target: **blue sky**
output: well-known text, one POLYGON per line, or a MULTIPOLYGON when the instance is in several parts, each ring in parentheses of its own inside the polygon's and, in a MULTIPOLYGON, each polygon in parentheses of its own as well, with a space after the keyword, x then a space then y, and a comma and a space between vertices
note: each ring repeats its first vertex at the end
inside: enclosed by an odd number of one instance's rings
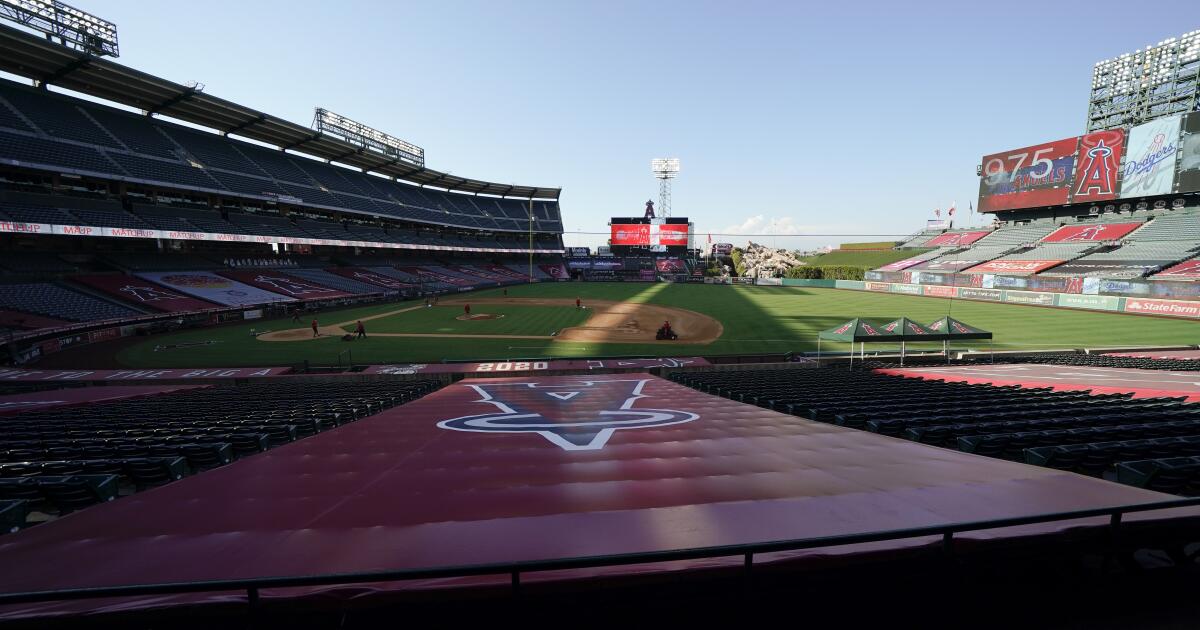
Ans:
MULTIPOLYGON (((754 238, 783 247, 808 247, 915 232, 936 208, 957 200, 961 219, 978 192, 974 168, 983 154, 1082 133, 1093 63, 1200 27, 1196 0, 1086 3, 828 2, 812 5, 783 2, 353 2, 76 0, 75 5, 119 24, 121 63, 180 82, 200 81, 207 92, 308 125, 314 105, 328 108, 425 147, 428 166, 460 175, 502 182, 563 187, 562 208, 567 232, 605 232, 609 216, 636 215, 658 189, 648 167, 652 157, 679 156, 683 170, 674 188, 674 214, 693 217, 701 237, 744 244, 746 236, 719 236, 723 232, 817 234, 830 236, 754 238)), ((606 236, 567 234, 567 245, 596 245, 606 236)))

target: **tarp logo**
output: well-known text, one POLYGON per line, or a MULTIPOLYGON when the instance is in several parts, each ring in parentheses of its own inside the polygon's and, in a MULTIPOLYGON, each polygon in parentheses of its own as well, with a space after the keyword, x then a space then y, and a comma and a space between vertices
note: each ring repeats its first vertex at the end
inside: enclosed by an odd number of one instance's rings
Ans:
POLYGON ((140 302, 152 302, 162 300, 166 300, 187 299, 180 295, 148 286, 138 285, 127 285, 119 289, 119 292, 128 294, 140 302))
POLYGON ((1112 159, 1113 149, 1105 144, 1104 139, 1099 139, 1095 147, 1086 150, 1087 161, 1081 170, 1083 174, 1080 178, 1075 194, 1083 196, 1111 196, 1115 194, 1116 175, 1112 159))
POLYGON ((617 430, 659 427, 689 422, 698 419, 698 414, 679 410, 638 407, 639 400, 653 397, 642 392, 650 379, 615 379, 611 380, 584 380, 572 383, 545 385, 535 382, 506 382, 465 385, 481 396, 473 403, 491 407, 486 413, 463 416, 439 422, 437 427, 456 431, 494 433, 536 433, 560 448, 570 451, 602 449, 617 430))

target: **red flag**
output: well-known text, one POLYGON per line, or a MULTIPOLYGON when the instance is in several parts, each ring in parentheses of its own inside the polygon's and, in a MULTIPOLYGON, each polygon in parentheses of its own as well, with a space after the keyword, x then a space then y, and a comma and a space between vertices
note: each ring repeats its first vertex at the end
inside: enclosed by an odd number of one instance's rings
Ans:
POLYGON ((951 206, 949 207, 948 214, 949 216, 953 216, 955 212, 955 202, 952 202, 951 206))
POLYGON ((941 213, 940 209, 935 209, 934 213, 936 217, 940 218, 941 214, 941 213))
POLYGON ((710 232, 708 235, 707 241, 711 244, 712 241, 711 234, 710 232))

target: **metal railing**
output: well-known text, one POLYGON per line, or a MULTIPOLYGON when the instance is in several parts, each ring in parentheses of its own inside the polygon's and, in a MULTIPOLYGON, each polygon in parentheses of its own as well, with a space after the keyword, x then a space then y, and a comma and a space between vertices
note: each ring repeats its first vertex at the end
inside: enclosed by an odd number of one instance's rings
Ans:
MULTIPOLYGON (((954 535, 966 532, 1107 516, 1110 544, 1117 541, 1124 514, 1200 506, 1200 497, 1130 505, 889 530, 758 543, 544 560, 365 572, 149 584, 10 593, 0 594, 0 605, 22 603, 53 602, 99 598, 238 591, 244 590, 251 610, 258 606, 262 590, 272 588, 331 586, 367 583, 508 575, 514 596, 519 593, 522 573, 636 565, 712 558, 741 556, 744 573, 750 575, 755 555, 924 537, 940 537, 943 551, 951 555, 954 550, 954 535)), ((1200 518, 1199 511, 1191 517, 1200 518)))

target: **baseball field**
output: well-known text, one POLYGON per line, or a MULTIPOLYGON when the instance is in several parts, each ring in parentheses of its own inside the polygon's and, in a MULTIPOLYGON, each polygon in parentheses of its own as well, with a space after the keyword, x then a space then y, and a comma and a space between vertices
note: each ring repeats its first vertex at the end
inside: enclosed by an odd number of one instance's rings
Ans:
POLYGON ((357 364, 505 358, 651 355, 674 356, 802 351, 816 349, 816 333, 858 316, 881 322, 905 316, 924 323, 948 315, 993 332, 997 349, 1189 344, 1200 341, 1195 321, 829 289, 673 284, 544 283, 496 289, 442 297, 436 306, 427 307, 420 300, 317 313, 320 334, 314 338, 308 315, 299 325, 290 318, 254 321, 154 336, 124 346, 114 354, 115 365, 132 368, 295 365, 307 361, 319 366, 352 360, 357 364), (666 319, 680 336, 678 341, 654 341, 654 331, 666 319), (342 335, 354 331, 357 322, 362 320, 367 338, 344 342, 342 335), (574 307, 578 297, 584 308, 574 307))

